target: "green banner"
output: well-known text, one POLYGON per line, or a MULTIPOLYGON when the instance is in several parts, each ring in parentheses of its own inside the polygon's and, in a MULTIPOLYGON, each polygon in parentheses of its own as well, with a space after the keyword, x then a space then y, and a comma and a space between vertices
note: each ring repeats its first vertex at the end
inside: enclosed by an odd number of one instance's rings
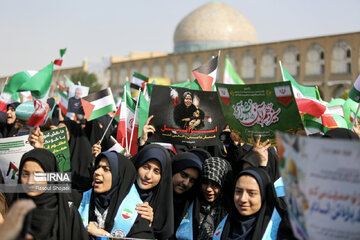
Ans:
POLYGON ((53 130, 45 131, 44 134, 44 148, 50 151, 54 154, 56 158, 61 172, 64 172, 70 169, 70 155, 68 142, 67 135, 65 127, 61 128, 60 128, 53 130))
POLYGON ((261 141, 270 140, 273 147, 276 142, 275 131, 280 131, 295 134, 305 135, 305 131, 299 113, 293 93, 290 82, 275 82, 277 83, 254 84, 238 85, 216 84, 218 96, 225 118, 231 129, 239 134, 245 143, 251 144, 251 135, 257 136, 262 135, 261 141))

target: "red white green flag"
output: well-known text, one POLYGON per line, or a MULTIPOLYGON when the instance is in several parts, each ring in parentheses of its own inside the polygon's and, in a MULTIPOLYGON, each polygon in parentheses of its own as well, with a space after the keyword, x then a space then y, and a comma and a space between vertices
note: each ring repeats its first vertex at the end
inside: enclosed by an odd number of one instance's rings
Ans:
POLYGON ((225 67, 224 72, 223 83, 228 84, 245 84, 236 71, 232 65, 228 57, 229 56, 226 56, 225 61, 225 67))
POLYGON ((68 96, 65 88, 58 84, 58 89, 59 100, 58 105, 59 103, 59 108, 60 108, 63 115, 66 116, 67 111, 68 107, 68 96))
POLYGON ((302 86, 296 82, 294 78, 290 75, 282 65, 280 61, 280 64, 282 72, 282 76, 284 81, 290 81, 292 85, 292 89, 294 94, 299 111, 301 114, 305 114, 305 113, 309 114, 318 118, 326 111, 326 103, 320 101, 320 95, 316 87, 308 87, 302 86))
POLYGON ((55 60, 54 59, 54 64, 60 66, 61 66, 63 61, 63 57, 66 52, 66 48, 62 49, 60 49, 60 58, 55 60))
POLYGON ((133 137, 132 143, 130 144, 131 135, 132 131, 132 127, 134 127, 133 135, 138 137, 138 122, 136 123, 135 115, 135 111, 136 105, 131 97, 130 87, 127 82, 124 87, 124 91, 119 111, 120 115, 117 134, 117 140, 123 148, 127 149, 128 152, 132 155, 136 154, 137 150, 137 138, 133 137), (129 148, 131 144, 131 150, 129 148))

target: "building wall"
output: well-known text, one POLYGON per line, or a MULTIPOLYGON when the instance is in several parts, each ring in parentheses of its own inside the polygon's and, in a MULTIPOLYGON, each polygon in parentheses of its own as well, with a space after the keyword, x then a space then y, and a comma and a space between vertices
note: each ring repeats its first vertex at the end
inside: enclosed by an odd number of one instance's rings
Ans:
MULTIPOLYGON (((224 60, 226 55, 230 55, 230 59, 240 76, 251 76, 242 78, 247 83, 261 83, 278 81, 282 81, 281 71, 278 63, 279 59, 283 62, 283 66, 292 74, 296 81, 306 86, 318 86, 324 100, 328 101, 338 93, 341 89, 350 88, 358 75, 360 71, 360 32, 351 33, 310 38, 243 46, 243 47, 226 48, 221 50, 217 80, 219 82, 223 82, 224 60), (255 76, 251 77, 253 72, 255 70, 255 76), (255 56, 252 60, 250 56, 255 56)), ((191 70, 201 63, 208 61, 211 57, 218 54, 217 50, 204 51, 176 54, 132 60, 126 59, 111 62, 110 71, 110 86, 115 93, 120 93, 126 80, 131 78, 133 70, 151 77, 159 77, 159 71, 164 78, 172 74, 171 81, 175 83, 194 79, 191 70), (170 61, 173 65, 173 75, 169 70, 170 61), (179 70, 184 72, 178 73, 179 70)))

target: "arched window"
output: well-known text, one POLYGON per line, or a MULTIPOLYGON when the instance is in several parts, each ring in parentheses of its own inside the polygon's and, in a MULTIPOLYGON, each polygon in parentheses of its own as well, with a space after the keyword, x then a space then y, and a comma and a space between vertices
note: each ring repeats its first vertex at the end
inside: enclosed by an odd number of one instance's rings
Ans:
POLYGON ((189 80, 188 79, 188 66, 186 60, 183 58, 181 58, 178 63, 177 76, 177 82, 181 82, 189 80))
POLYGON ((147 63, 143 63, 141 67, 141 74, 147 77, 149 76, 150 71, 147 63))
POLYGON ((244 79, 248 79, 250 80, 255 79, 256 67, 256 62, 255 55, 249 50, 248 50, 242 55, 241 62, 241 71, 240 76, 244 79))
POLYGON ((227 55, 229 59, 230 63, 231 63, 235 70, 237 70, 237 61, 236 57, 234 53, 230 51, 227 55))
POLYGON ((127 70, 125 66, 122 66, 120 69, 120 73, 119 86, 123 86, 125 84, 127 76, 128 76, 128 74, 127 70))
POLYGON ((170 78, 172 83, 174 82, 175 78, 175 72, 173 62, 169 59, 168 59, 165 64, 165 66, 164 77, 169 78, 170 78))
POLYGON ((138 72, 137 66, 134 64, 131 66, 129 77, 131 78, 134 73, 134 72, 138 72))
POLYGON ((331 63, 331 73, 334 74, 351 74, 351 48, 349 44, 345 41, 343 40, 339 40, 334 46, 332 50, 331 63))
POLYGON ((299 76, 300 72, 300 57, 299 52, 296 47, 292 46, 290 46, 285 49, 282 60, 282 63, 285 69, 293 76, 299 76))
POLYGON ((196 55, 193 60, 192 63, 192 69, 198 68, 198 67, 202 65, 202 61, 200 57, 201 56, 196 55))
POLYGON ((112 79, 111 84, 112 86, 110 87, 115 88, 118 86, 118 81, 119 77, 118 76, 118 72, 116 68, 114 67, 112 70, 112 79))
POLYGON ((344 92, 347 88, 343 85, 340 85, 335 88, 335 89, 332 97, 335 98, 337 98, 344 93, 344 92))
POLYGON ((306 59, 305 72, 307 76, 319 76, 324 75, 325 71, 325 63, 324 50, 319 44, 315 43, 308 48, 306 59))
POLYGON ((153 64, 152 69, 152 77, 156 78, 157 77, 162 77, 161 68, 161 66, 159 62, 157 61, 156 60, 153 64))
POLYGON ((261 65, 260 70, 261 78, 266 79, 275 79, 276 77, 276 67, 277 61, 276 54, 274 50, 270 48, 267 48, 263 53, 261 59, 261 65))

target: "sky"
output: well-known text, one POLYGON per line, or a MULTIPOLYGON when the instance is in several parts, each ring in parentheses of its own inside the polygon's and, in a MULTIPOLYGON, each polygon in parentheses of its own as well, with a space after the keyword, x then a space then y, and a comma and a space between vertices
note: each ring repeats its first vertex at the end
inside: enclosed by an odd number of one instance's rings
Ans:
MULTIPOLYGON (((39 70, 59 56, 59 49, 67 47, 67 52, 64 57, 63 68, 81 66, 84 59, 91 61, 101 61, 102 57, 117 56, 128 56, 131 51, 162 52, 173 52, 173 37, 176 26, 187 14, 209 1, 203 0, 134 0, 130 1, 118 0, 64 0, 60 1, 38 0, 0 0, 0 76, 8 76, 24 70, 39 70)), ((261 43, 360 31, 360 1, 356 0, 297 0, 221 0, 225 3, 235 8, 251 21, 257 31, 259 43, 261 43)))

